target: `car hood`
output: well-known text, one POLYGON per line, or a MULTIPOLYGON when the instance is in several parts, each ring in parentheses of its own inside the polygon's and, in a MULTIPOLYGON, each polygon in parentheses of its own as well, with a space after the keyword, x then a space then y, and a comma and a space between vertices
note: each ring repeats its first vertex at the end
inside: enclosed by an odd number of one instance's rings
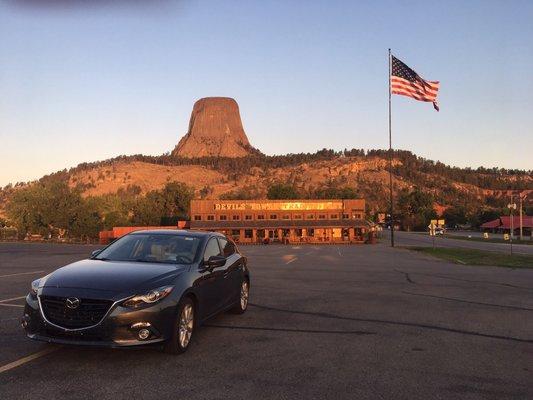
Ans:
POLYGON ((84 289, 93 292, 104 292, 110 295, 121 293, 133 294, 141 290, 148 290, 171 283, 175 277, 188 270, 189 266, 173 264, 113 261, 106 261, 89 259, 73 263, 59 269, 47 276, 43 286, 43 291, 47 294, 56 295, 57 292, 66 292, 61 289, 84 289))

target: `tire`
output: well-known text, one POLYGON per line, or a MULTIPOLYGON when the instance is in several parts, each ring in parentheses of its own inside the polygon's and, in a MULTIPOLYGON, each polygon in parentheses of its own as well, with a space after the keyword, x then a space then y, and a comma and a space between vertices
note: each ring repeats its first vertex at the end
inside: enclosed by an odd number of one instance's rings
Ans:
POLYGON ((185 297, 180 302, 177 309, 178 311, 173 326, 173 331, 172 336, 164 345, 164 352, 171 354, 180 354, 185 352, 189 348, 197 326, 196 322, 195 307, 193 300, 189 297, 185 297))
POLYGON ((239 299, 234 308, 231 309, 231 312, 235 314, 243 314, 247 309, 249 297, 249 288, 250 290, 249 280, 246 278, 244 278, 241 284, 239 299))

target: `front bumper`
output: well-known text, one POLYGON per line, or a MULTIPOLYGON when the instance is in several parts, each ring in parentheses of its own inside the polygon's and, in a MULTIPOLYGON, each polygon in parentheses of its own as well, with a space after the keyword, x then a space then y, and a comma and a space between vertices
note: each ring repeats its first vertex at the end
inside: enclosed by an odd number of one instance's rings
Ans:
POLYGON ((129 309, 117 304, 113 305, 108 313, 102 321, 93 327, 78 329, 71 329, 59 327, 47 321, 43 316, 37 299, 28 294, 22 320, 22 325, 30 339, 53 343, 109 347, 123 347, 156 344, 164 341, 171 337, 175 315, 175 307, 173 303, 165 299, 161 302, 151 306, 140 309, 129 309), (142 329, 146 329, 150 332, 147 338, 141 339, 138 332, 142 329))

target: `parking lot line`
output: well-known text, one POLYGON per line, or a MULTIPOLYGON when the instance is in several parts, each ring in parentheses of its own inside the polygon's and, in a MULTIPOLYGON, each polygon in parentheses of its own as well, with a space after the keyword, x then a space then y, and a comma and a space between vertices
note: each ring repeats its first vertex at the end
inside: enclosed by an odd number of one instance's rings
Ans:
POLYGON ((20 297, 12 298, 1 300, 0 299, 0 303, 5 303, 26 298, 26 296, 22 296, 20 297))
POLYGON ((20 366, 31 361, 44 356, 53 352, 61 347, 49 347, 41 351, 22 358, 13 362, 12 362, 0 367, 0 374, 20 366))
POLYGON ((292 258, 285 263, 285 264, 289 264, 295 261, 296 259, 297 261, 297 257, 293 257, 295 258, 292 258))
POLYGON ((23 308, 25 306, 23 305, 11 304, 7 304, 1 303, 0 306, 13 307, 19 307, 23 308))
POLYGON ((0 278, 9 277, 13 276, 26 275, 40 273, 45 272, 44 270, 40 270, 38 271, 32 271, 20 273, 8 274, 4 275, 0 275, 0 278))

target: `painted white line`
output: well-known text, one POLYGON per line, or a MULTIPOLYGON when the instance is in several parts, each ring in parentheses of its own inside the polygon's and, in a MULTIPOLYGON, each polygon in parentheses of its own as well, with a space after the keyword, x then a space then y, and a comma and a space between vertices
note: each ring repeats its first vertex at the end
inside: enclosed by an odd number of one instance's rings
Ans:
POLYGON ((41 351, 30 355, 0 367, 0 374, 10 370, 18 367, 22 365, 38 358, 42 357, 55 351, 61 347, 49 347, 41 351))
POLYGON ((18 300, 26 298, 26 296, 22 296, 20 297, 12 298, 1 300, 0 299, 0 303, 11 302, 11 301, 18 300))
POLYGON ((296 259, 297 261, 297 257, 295 257, 289 260, 285 263, 286 265, 291 263, 295 261, 296 259))
POLYGON ((26 275, 40 273, 45 272, 44 270, 40 270, 38 271, 34 271, 19 273, 10 274, 4 275, 0 275, 0 278, 9 277, 13 276, 26 275))
POLYGON ((26 306, 22 305, 12 304, 0 304, 0 306, 15 307, 22 307, 22 308, 26 306))

